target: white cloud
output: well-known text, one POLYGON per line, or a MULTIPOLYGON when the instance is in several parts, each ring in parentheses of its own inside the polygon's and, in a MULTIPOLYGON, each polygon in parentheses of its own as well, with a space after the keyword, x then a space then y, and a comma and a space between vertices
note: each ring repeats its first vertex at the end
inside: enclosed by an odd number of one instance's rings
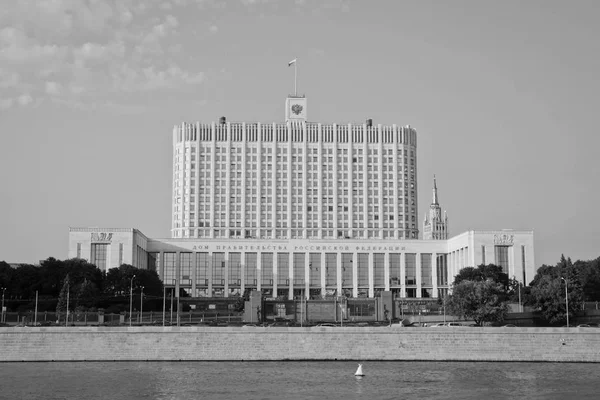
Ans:
POLYGON ((0 99, 0 110, 3 110, 11 108, 13 106, 14 100, 11 98, 8 98, 4 99, 0 99))
MULTIPOLYGON (((183 89, 187 86, 201 84, 205 78, 203 72, 187 71, 183 63, 190 63, 190 53, 186 53, 184 43, 177 35, 181 33, 198 34, 193 26, 186 25, 177 18, 183 11, 182 7, 211 4, 205 0, 5 0, 0 8, 0 87, 15 91, 8 95, 3 89, 1 104, 3 109, 17 105, 34 105, 49 99, 58 104, 75 105, 80 103, 109 104, 108 97, 121 93, 133 94, 137 91, 183 89)), ((205 25, 211 34, 219 31, 216 25, 205 25)))
POLYGON ((19 82, 20 78, 18 73, 16 72, 0 69, 0 87, 3 88, 15 87, 19 82))
POLYGON ((20 95, 17 99, 17 101, 20 105, 25 106, 31 103, 32 103, 33 99, 30 94, 22 94, 24 95, 20 95))
POLYGON ((61 93, 62 89, 62 85, 58 82, 48 81, 45 85, 45 91, 47 94, 54 95, 58 95, 61 93))

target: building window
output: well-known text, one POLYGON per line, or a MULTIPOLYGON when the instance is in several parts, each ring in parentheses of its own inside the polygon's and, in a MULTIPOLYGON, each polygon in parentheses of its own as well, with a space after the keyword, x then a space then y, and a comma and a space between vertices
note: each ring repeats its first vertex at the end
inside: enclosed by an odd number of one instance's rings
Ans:
POLYGON ((482 265, 486 265, 485 250, 485 245, 483 245, 481 246, 482 256, 482 265))
POLYGON ((273 287, 273 253, 261 253, 261 278, 262 286, 268 286, 273 287))
POLYGON ((175 286, 176 282, 176 274, 175 276, 176 268, 175 262, 176 258, 176 253, 172 252, 165 252, 164 255, 164 276, 163 283, 167 286, 175 286))
POLYGON ((247 287, 256 288, 257 286, 256 276, 257 270, 257 253, 245 253, 245 286, 247 287))
POLYGON ((81 243, 77 243, 77 256, 75 257, 80 258, 81 258, 81 243))
POLYGON ((432 286, 432 254, 421 254, 421 282, 422 286, 432 286))
POLYGON ((193 262, 193 254, 189 252, 181 253, 180 254, 180 280, 181 278, 180 285, 191 285, 192 273, 194 267, 193 262))
POLYGON ((289 253, 277 253, 277 280, 278 286, 289 286, 289 253))
POLYGON ((366 253, 359 253, 357 258, 358 260, 358 287, 367 288, 369 283, 368 278, 368 273, 369 255, 366 253))
POLYGON ((119 243, 119 259, 118 266, 121 266, 123 263, 123 244, 121 243, 119 243))
POLYGON ((107 271, 107 256, 108 244, 91 244, 91 259, 92 259, 91 263, 93 264, 102 271, 107 271))
MULTIPOLYGON (((405 256, 405 285, 416 285, 416 254, 412 253, 407 253, 405 256)), ((411 297, 408 294, 407 297, 411 297)))
POLYGON ((385 257, 383 253, 374 253, 373 256, 374 263, 373 268, 374 283, 374 287, 381 288, 385 288, 385 257))
POLYGON ((495 246, 495 263, 496 265, 501 267, 503 272, 508 274, 509 263, 508 256, 508 252, 509 246, 495 246))

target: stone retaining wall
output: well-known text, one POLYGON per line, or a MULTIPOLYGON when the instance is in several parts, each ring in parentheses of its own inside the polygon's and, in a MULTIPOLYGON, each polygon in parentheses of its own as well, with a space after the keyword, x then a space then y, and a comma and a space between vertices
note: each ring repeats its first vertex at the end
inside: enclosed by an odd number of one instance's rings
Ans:
POLYGON ((35 327, 0 328, 0 361, 108 361, 151 360, 177 361, 206 360, 224 361, 232 360, 397 360, 458 361, 536 361, 559 362, 600 362, 600 329, 590 328, 480 328, 468 327, 446 328, 403 328, 395 325, 391 327, 318 327, 304 328, 268 327, 35 327))

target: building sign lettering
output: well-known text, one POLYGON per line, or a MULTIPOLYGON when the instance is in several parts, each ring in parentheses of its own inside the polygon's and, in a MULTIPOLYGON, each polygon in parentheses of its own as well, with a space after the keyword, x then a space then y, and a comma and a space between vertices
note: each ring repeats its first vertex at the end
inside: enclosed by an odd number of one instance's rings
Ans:
POLYGON ((231 245, 227 244, 219 245, 204 245, 198 244, 192 246, 191 250, 196 251, 263 251, 270 252, 307 251, 344 251, 348 252, 357 251, 405 251, 406 247, 402 246, 382 245, 358 246, 344 245, 280 245, 276 244, 254 245, 231 245))

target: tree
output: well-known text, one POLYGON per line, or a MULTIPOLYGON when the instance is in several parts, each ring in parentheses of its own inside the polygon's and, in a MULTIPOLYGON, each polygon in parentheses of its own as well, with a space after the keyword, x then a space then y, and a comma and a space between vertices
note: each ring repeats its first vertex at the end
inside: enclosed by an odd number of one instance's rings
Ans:
POLYGON ((588 261, 578 261, 573 264, 576 270, 580 271, 580 278, 585 302, 586 301, 600 301, 600 257, 596 259, 588 261))
POLYGON ((75 305, 75 309, 78 311, 86 311, 92 308, 96 308, 98 297, 98 290, 94 284, 90 280, 85 279, 81 284, 77 286, 76 293, 74 301, 75 305))
POLYGON ((450 312, 464 319, 471 319, 478 325, 488 322, 500 322, 504 320, 508 311, 508 305, 502 300, 505 296, 505 292, 502 284, 495 282, 491 279, 480 281, 464 280, 457 284, 453 285, 452 294, 448 297, 447 306, 450 312))
POLYGON ((66 312, 69 305, 68 302, 68 297, 70 297, 70 284, 69 276, 68 273, 64 280, 59 296, 56 311, 58 313, 66 312))
POLYGON ((458 284, 463 281, 483 281, 491 279, 493 281, 502 285, 505 290, 508 290, 509 284, 509 278, 507 274, 502 271, 502 267, 492 264, 486 265, 482 264, 477 267, 466 267, 460 270, 458 275, 455 275, 454 284, 458 284))
POLYGON ((105 278, 104 291, 107 295, 114 296, 129 296, 131 284, 134 292, 142 286, 144 286, 144 294, 148 296, 162 296, 163 292, 163 284, 156 271, 139 269, 127 264, 124 264, 117 268, 110 269, 106 274, 105 278), (135 274, 135 279, 132 281, 131 279, 135 274))
POLYGON ((583 294, 581 281, 582 273, 581 269, 572 263, 571 259, 561 255, 560 261, 554 266, 542 265, 538 270, 531 284, 531 291, 527 303, 538 311, 543 320, 552 324, 566 321, 565 283, 568 294, 569 313, 573 314, 581 308, 581 303, 583 299, 583 294))
POLYGON ((582 287, 580 281, 580 274, 571 261, 570 258, 566 259, 563 255, 555 267, 544 265, 538 269, 537 273, 530 285, 531 287, 530 295, 527 299, 527 304, 531 306, 538 311, 542 319, 551 324, 566 322, 566 308, 565 291, 568 292, 569 314, 573 315, 580 310, 583 297, 582 287), (565 283, 567 286, 565 290, 565 283))

